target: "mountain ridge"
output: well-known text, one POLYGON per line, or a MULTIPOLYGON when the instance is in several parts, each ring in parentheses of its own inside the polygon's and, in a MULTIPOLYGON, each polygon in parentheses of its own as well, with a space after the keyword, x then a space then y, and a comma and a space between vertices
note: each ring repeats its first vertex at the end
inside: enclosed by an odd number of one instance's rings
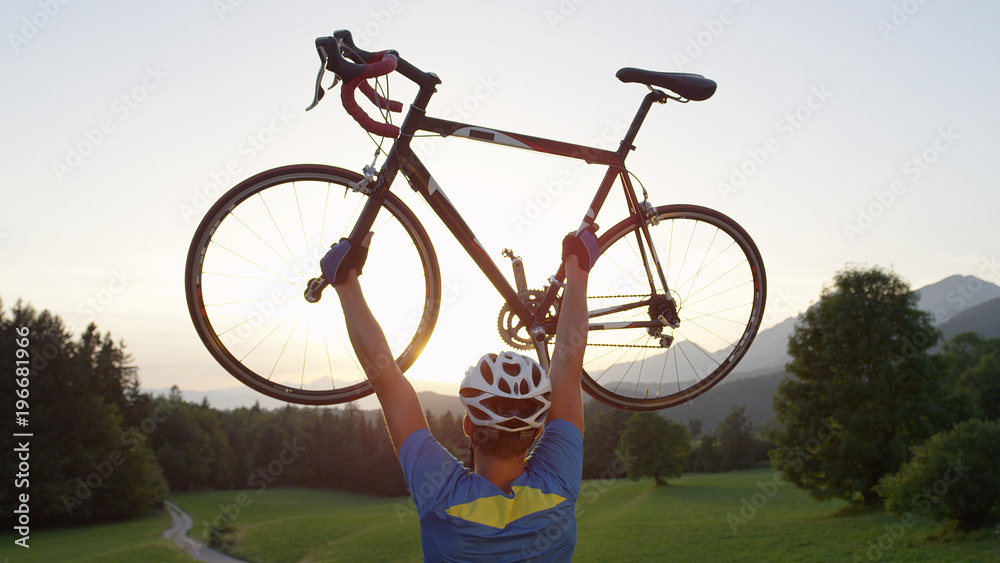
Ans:
MULTIPOLYGON (((939 328, 959 316, 973 311, 984 304, 1000 297, 1000 287, 972 276, 953 275, 913 291, 918 295, 917 307, 931 315, 932 321, 939 328)), ((746 355, 728 379, 741 379, 752 375, 751 372, 764 370, 768 371, 781 370, 790 359, 787 353, 788 338, 792 335, 796 323, 804 313, 790 317, 770 328, 759 332, 746 355)), ((982 330, 1000 330, 1000 316, 994 316, 997 328, 991 329, 986 326, 990 324, 988 317, 981 321, 982 330)))
MULTIPOLYGON (((1000 287, 972 276, 954 275, 915 290, 918 295, 918 307, 932 315, 932 319, 947 339, 968 329, 987 338, 1000 337, 1000 287)), ((692 402, 713 405, 729 393, 726 387, 745 379, 773 376, 784 372, 784 366, 790 359, 787 353, 787 344, 801 313, 758 333, 749 351, 730 375, 710 392, 692 402)), ((207 391, 180 390, 185 400, 199 403, 205 398, 213 408, 226 409, 252 406, 256 403, 265 409, 284 408, 288 403, 269 398, 246 387, 238 385, 227 389, 207 391)), ((457 397, 457 385, 446 383, 413 381, 426 409, 435 414, 442 414, 447 410, 460 411, 461 404, 457 397)), ((379 410, 380 406, 373 395, 353 402, 360 410, 379 410)), ((718 409, 713 406, 709 410, 715 414, 707 415, 706 430, 717 417, 718 409)), ((155 395, 168 395, 170 389, 143 389, 155 395)), ((761 408, 755 406, 751 414, 758 423, 761 408)), ((665 412, 685 410, 690 406, 680 406, 665 412)), ((346 405, 332 405, 327 408, 342 408, 346 405)))

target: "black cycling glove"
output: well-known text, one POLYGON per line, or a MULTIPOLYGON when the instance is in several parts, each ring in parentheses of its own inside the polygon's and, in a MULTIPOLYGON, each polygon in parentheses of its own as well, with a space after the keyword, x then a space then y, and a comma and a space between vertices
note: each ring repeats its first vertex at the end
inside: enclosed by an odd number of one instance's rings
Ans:
POLYGON ((562 258, 564 262, 571 254, 577 256, 579 265, 584 271, 590 271, 599 254, 598 241, 595 233, 599 227, 595 224, 590 224, 580 230, 569 233, 563 240, 563 247, 562 258))
POLYGON ((363 243, 356 247, 347 238, 343 238, 337 243, 333 245, 320 262, 321 269, 326 280, 332 285, 337 285, 345 281, 351 269, 355 269, 360 276, 368 254, 368 245, 370 241, 371 233, 365 237, 363 243))

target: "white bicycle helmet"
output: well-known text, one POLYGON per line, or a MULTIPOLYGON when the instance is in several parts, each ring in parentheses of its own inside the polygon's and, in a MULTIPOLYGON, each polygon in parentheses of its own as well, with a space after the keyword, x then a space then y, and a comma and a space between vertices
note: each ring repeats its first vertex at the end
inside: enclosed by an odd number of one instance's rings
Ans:
POLYGON ((507 432, 520 432, 540 428, 544 423, 550 404, 551 383, 541 366, 531 358, 506 350, 498 355, 492 353, 482 356, 475 366, 469 368, 460 386, 460 398, 472 422, 479 426, 484 426, 507 432))

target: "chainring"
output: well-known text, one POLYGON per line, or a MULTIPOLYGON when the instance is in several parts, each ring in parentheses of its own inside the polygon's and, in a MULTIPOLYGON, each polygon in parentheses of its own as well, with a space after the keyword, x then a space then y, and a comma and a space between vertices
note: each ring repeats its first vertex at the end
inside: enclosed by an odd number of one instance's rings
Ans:
MULTIPOLYGON (((527 328, 514 313, 506 302, 502 307, 498 316, 497 326, 501 337, 508 345, 517 350, 534 350, 534 344, 527 328)), ((535 309, 544 296, 544 292, 540 290, 528 290, 527 304, 530 310, 535 309)), ((552 306, 546 318, 554 318, 558 312, 558 300, 552 306)))

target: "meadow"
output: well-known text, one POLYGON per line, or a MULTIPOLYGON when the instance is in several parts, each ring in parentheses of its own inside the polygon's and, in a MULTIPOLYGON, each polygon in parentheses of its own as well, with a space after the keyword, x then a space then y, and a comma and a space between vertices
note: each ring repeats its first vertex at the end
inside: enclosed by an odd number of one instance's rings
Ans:
MULTIPOLYGON (((652 481, 605 480, 585 482, 578 503, 578 542, 574 561, 799 561, 919 561, 1000 562, 1000 534, 994 529, 961 534, 936 521, 888 515, 881 511, 853 509, 841 501, 815 502, 790 484, 776 480, 770 469, 707 475, 690 474, 663 487, 653 487, 652 481)), ((189 534, 199 540, 213 528, 224 529, 229 522, 238 541, 231 554, 247 561, 421 561, 418 520, 408 498, 376 498, 303 488, 173 494, 169 499, 183 508, 195 522, 189 534)), ((190 561, 185 554, 160 537, 170 520, 165 514, 127 523, 32 533, 30 551, 12 545, 14 536, 6 535, 0 549, 0 560, 77 561, 190 561)))

